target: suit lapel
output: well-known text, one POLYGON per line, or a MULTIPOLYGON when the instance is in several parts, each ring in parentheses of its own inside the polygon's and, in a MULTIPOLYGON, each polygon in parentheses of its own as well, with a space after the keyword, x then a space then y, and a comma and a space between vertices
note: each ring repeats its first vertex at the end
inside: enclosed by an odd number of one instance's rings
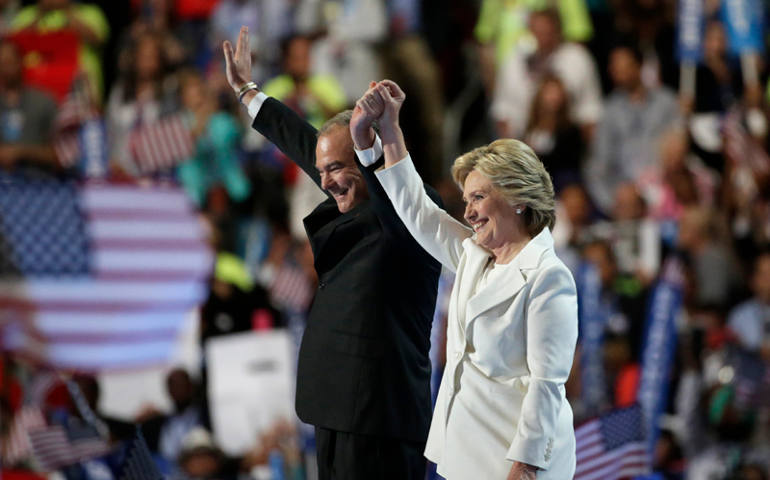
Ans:
POLYGON ((340 213, 336 204, 333 199, 328 199, 316 207, 303 221, 314 255, 315 260, 320 258, 321 253, 338 227, 352 221, 355 217, 358 209, 356 208, 345 214, 340 213))
POLYGON ((475 243, 472 238, 468 238, 463 241, 463 246, 466 254, 462 274, 458 273, 457 277, 458 285, 457 284, 458 291, 457 318, 462 320, 460 323, 464 326, 467 322, 465 322, 468 304, 467 300, 472 296, 477 280, 482 273, 485 265, 490 257, 490 253, 475 243))
MULTIPOLYGON (((469 298, 466 308, 466 324, 470 324, 470 322, 481 314, 501 303, 514 297, 526 283, 526 278, 522 271, 537 268, 540 258, 545 250, 552 247, 553 241, 547 226, 541 232, 528 242, 518 255, 508 265, 495 267, 504 269, 499 277, 495 280, 494 284, 489 284, 469 298)), ((469 281, 477 282, 481 275, 489 253, 473 243, 473 247, 486 254, 486 256, 468 252, 469 257, 473 256, 476 263, 473 276, 469 277, 469 281)), ((473 285, 468 292, 472 292, 473 285)))
POLYGON ((468 323, 484 312, 507 300, 515 296, 525 283, 525 279, 516 263, 503 266, 496 266, 503 269, 501 276, 497 278, 493 284, 488 284, 469 299, 467 306, 467 315, 468 323))

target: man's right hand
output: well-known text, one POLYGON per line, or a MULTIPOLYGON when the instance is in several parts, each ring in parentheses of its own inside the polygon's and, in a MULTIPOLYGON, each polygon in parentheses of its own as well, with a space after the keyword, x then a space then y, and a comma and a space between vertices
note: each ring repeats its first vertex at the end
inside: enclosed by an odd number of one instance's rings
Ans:
POLYGON ((251 80, 251 53, 249 43, 248 27, 242 26, 240 30, 234 53, 232 45, 228 40, 223 41, 223 49, 226 63, 225 69, 228 82, 235 92, 238 93, 241 87, 251 80))
POLYGON ((375 135, 372 126, 373 122, 381 115, 384 109, 384 103, 375 90, 377 86, 376 82, 372 81, 369 86, 369 90, 356 102, 350 124, 350 132, 356 149, 363 150, 371 147, 375 139, 375 135))

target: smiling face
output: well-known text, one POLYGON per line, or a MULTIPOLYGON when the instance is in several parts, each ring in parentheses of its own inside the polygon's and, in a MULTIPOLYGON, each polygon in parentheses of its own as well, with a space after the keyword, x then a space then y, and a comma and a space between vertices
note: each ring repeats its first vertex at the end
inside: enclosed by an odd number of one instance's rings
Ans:
POLYGON ((498 250, 509 244, 520 241, 521 233, 523 228, 521 216, 515 213, 515 208, 509 204, 488 178, 478 171, 473 169, 466 177, 463 190, 463 198, 466 204, 464 217, 476 234, 476 243, 490 250, 498 250))
POLYGON ((364 179, 355 162, 354 157, 353 143, 348 129, 341 126, 333 128, 319 137, 316 148, 316 165, 321 177, 321 185, 334 199, 341 213, 346 213, 369 197, 364 179))

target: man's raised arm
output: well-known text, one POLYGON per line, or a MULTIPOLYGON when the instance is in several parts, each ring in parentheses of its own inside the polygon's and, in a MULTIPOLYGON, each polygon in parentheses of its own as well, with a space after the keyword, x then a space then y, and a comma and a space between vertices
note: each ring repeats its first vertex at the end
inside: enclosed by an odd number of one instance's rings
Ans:
POLYGON ((315 166, 316 129, 283 104, 275 99, 267 97, 251 79, 251 51, 249 45, 248 27, 242 26, 234 49, 230 41, 223 41, 223 51, 225 59, 225 71, 228 82, 242 104, 248 108, 249 114, 254 120, 251 126, 263 135, 308 174, 319 187, 321 187, 320 176, 315 166))

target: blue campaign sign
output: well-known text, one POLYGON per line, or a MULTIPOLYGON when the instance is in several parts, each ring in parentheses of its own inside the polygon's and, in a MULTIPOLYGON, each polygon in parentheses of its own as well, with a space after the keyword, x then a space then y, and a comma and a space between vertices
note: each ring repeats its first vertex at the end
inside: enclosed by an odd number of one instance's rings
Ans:
POLYGON ((723 21, 727 28, 728 42, 731 53, 738 55, 751 52, 760 53, 764 50, 763 39, 764 21, 763 6, 761 0, 723 0, 721 13, 723 21))
POLYGON ((702 49, 704 25, 704 0, 680 0, 678 10, 677 29, 677 53, 680 62, 688 62, 697 63, 702 57, 702 49))
POLYGON ((675 321, 682 304, 683 277, 680 261, 676 258, 669 258, 664 264, 660 278, 652 293, 645 322, 645 335, 641 363, 642 371, 637 394, 637 400, 643 410, 649 450, 653 450, 659 431, 658 421, 665 408, 668 395, 668 375, 673 364, 677 338, 675 321))
POLYGON ((604 330, 608 320, 606 312, 601 303, 601 282, 597 268, 589 262, 584 262, 580 267, 576 278, 578 291, 579 340, 581 348, 580 364, 582 385, 581 396, 589 415, 599 414, 608 404, 605 392, 606 387, 604 371, 602 345, 604 337, 604 330))
POLYGON ((99 119, 93 119, 86 122, 81 128, 79 134, 79 143, 82 165, 81 165, 84 176, 90 178, 102 178, 106 176, 108 164, 107 136, 106 129, 103 121, 99 119))

